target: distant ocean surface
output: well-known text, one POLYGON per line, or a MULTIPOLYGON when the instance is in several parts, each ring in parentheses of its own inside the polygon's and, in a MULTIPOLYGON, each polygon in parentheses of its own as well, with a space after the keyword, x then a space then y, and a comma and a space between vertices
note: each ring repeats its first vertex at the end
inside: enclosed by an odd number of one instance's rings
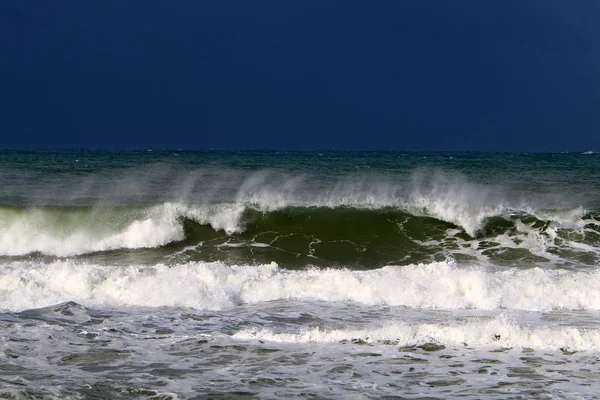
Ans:
POLYGON ((596 398, 600 392, 600 153, 561 154, 227 151, 93 151, 33 152, 0 150, 0 398, 190 399, 266 398, 363 399, 596 398))

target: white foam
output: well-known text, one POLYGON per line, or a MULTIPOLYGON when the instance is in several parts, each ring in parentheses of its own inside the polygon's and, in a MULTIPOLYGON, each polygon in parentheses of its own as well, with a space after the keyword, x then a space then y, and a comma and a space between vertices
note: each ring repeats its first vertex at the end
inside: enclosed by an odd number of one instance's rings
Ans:
POLYGON ((373 326, 361 329, 331 329, 313 328, 294 333, 280 333, 268 328, 242 330, 233 335, 234 338, 246 340, 251 339, 292 343, 331 343, 356 340, 372 343, 392 343, 399 346, 417 346, 432 342, 450 347, 461 348, 467 346, 480 347, 507 347, 579 351, 600 351, 600 330, 558 326, 536 327, 518 324, 503 316, 490 319, 478 319, 467 322, 450 322, 443 324, 424 324, 410 325, 399 322, 392 323, 382 326, 373 326))
POLYGON ((101 226, 99 231, 92 231, 93 227, 87 226, 80 227, 74 226, 70 229, 58 230, 49 225, 42 213, 32 213, 16 220, 11 224, 3 228, 0 234, 0 255, 21 255, 34 252, 38 252, 50 255, 67 256, 105 250, 124 248, 139 248, 160 246, 175 240, 183 240, 183 227, 168 216, 156 216, 135 220, 116 232, 102 232, 101 226))
POLYGON ((52 210, 42 209, 34 209, 15 215, 0 217, 0 255, 16 256, 37 252, 49 255, 60 256, 70 256, 102 251, 121 249, 152 248, 185 239, 181 218, 185 217, 203 224, 209 224, 216 230, 222 230, 230 234, 243 230, 240 220, 245 206, 238 204, 212 204, 193 206, 177 203, 166 203, 161 205, 155 206, 127 215, 110 215, 110 209, 99 209, 86 213, 58 216, 52 210), (108 213, 103 217, 102 212, 108 213))
POLYGON ((549 227, 542 231, 523 223, 519 220, 515 220, 515 226, 519 235, 513 236, 506 233, 496 236, 493 240, 501 245, 496 248, 504 249, 508 248, 521 249, 525 249, 535 255, 541 257, 551 260, 558 260, 558 256, 548 252, 548 250, 554 247, 557 231, 555 227, 549 227))
POLYGON ((206 224, 210 225, 216 230, 222 230, 229 234, 235 233, 243 231, 243 227, 241 223, 241 218, 243 213, 247 206, 241 203, 223 204, 187 205, 179 203, 167 203, 164 207, 174 209, 174 214, 178 217, 183 216, 196 221, 201 224, 206 224))
POLYGON ((587 223, 594 222, 593 220, 589 221, 582 218, 587 212, 581 207, 577 207, 572 209, 558 210, 546 211, 548 210, 537 210, 529 208, 525 210, 534 215, 539 219, 553 222, 555 226, 568 229, 573 229, 582 230, 587 223))
POLYGON ((509 206, 498 193, 500 189, 472 183, 462 176, 449 174, 438 171, 432 175, 415 174, 412 191, 405 203, 405 207, 419 215, 419 212, 434 216, 442 220, 453 223, 464 228, 467 233, 474 235, 486 219, 492 216, 501 215, 509 206))
POLYGON ((255 266, 229 266, 219 262, 193 262, 171 266, 103 266, 66 260, 49 263, 16 262, 0 265, 0 309, 17 310, 46 306, 71 300, 84 305, 99 305, 112 307, 131 306, 172 306, 214 310, 230 308, 240 304, 289 299, 335 302, 357 302, 369 305, 389 305, 415 308, 495 310, 499 309, 542 310, 564 309, 571 310, 600 310, 600 271, 578 272, 563 270, 545 270, 537 268, 526 270, 513 269, 494 272, 481 268, 460 268, 449 262, 385 267, 377 270, 355 271, 340 269, 314 269, 295 271, 281 269, 275 264, 255 266))

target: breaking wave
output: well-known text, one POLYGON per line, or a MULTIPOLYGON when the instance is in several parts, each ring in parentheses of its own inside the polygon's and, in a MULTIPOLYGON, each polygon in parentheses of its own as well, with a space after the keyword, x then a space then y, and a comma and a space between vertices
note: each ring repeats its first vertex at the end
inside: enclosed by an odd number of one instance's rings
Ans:
POLYGON ((536 215, 517 210, 499 210, 500 214, 492 214, 468 229, 450 219, 440 219, 437 212, 425 208, 405 207, 306 206, 266 207, 256 204, 233 203, 190 205, 179 203, 167 203, 156 206, 116 207, 0 207, 0 256, 21 256, 36 253, 49 256, 65 257, 128 249, 155 249, 168 247, 167 251, 177 252, 192 248, 195 260, 224 259, 222 254, 229 248, 235 248, 237 259, 247 263, 290 262, 297 266, 311 263, 373 266, 431 260, 439 256, 471 257, 481 255, 512 260, 526 259, 550 261, 570 255, 581 262, 593 265, 599 258, 600 224, 595 216, 580 209, 540 211, 536 215), (530 256, 519 255, 519 251, 526 251, 530 256))
POLYGON ((206 207, 191 207, 174 203, 167 203, 159 206, 141 207, 38 207, 28 208, 6 207, 0 208, 0 254, 11 256, 33 253, 60 256, 70 256, 95 252, 120 249, 152 248, 163 246, 169 243, 181 241, 185 238, 183 222, 183 218, 189 218, 201 224, 207 224, 217 230, 221 229, 229 233, 239 230, 239 219, 244 207, 238 206, 215 205, 206 207))
POLYGON ((600 310, 600 272, 597 268, 589 271, 550 270, 538 268, 524 269, 513 268, 494 271, 481 267, 463 268, 449 261, 388 267, 365 271, 314 268, 297 271, 284 270, 275 264, 252 266, 232 266, 217 262, 210 263, 193 262, 171 266, 106 266, 66 260, 48 263, 14 262, 0 265, 0 309, 21 310, 72 301, 85 305, 99 305, 105 307, 139 306, 154 307, 185 307, 203 310, 223 310, 240 305, 280 300, 312 300, 328 302, 355 302, 371 305, 384 305, 431 309, 528 310, 533 311, 556 310, 600 310))
POLYGON ((293 343, 328 343, 345 342, 379 344, 391 344, 403 347, 420 347, 432 352, 441 349, 445 346, 457 348, 472 347, 548 349, 566 352, 583 351, 600 351, 600 329, 568 327, 540 327, 521 325, 503 316, 490 319, 478 319, 466 322, 440 324, 416 324, 392 323, 382 326, 359 329, 330 329, 316 328, 306 329, 298 333, 279 333, 267 328, 242 330, 233 336, 238 339, 271 341, 293 343))
MULTIPOLYGON (((569 203, 511 196, 501 187, 472 183, 461 175, 438 172, 414 172, 403 182, 390 182, 380 177, 314 181, 309 177, 264 171, 244 176, 231 175, 232 184, 227 184, 227 174, 210 176, 203 192, 191 177, 184 178, 187 195, 176 189, 172 194, 164 182, 158 184, 166 190, 150 190, 147 197, 121 203, 120 195, 110 192, 111 201, 102 200, 97 188, 83 194, 92 199, 80 204, 69 195, 67 204, 42 205, 26 205, 20 200, 13 205, 0 206, 0 257, 19 257, 36 254, 53 257, 73 257, 99 253, 143 249, 161 249, 162 255, 183 254, 187 257, 177 261, 225 261, 231 257, 235 263, 267 263, 273 261, 293 267, 309 265, 381 267, 385 265, 437 261, 450 257, 470 260, 490 258, 497 264, 550 262, 562 266, 569 263, 596 265, 600 259, 600 216, 597 209, 589 211, 569 203), (147 202, 153 195, 160 203, 147 202), (219 191, 224 184, 229 189, 219 191)), ((127 177, 118 187, 137 182, 133 177, 127 177)), ((130 190, 124 196, 128 198, 136 194, 130 190)), ((138 183, 139 191, 144 192, 144 186, 138 183)), ((44 193, 54 193, 52 187, 44 193)))

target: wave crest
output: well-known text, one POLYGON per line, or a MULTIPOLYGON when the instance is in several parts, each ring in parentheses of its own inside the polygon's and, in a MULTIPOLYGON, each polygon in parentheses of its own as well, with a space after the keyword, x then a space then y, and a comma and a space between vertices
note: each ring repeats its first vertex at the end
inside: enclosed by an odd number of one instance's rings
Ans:
MULTIPOLYGON (((434 196, 417 196, 411 205, 402 207, 328 206, 318 205, 280 207, 270 203, 228 203, 204 204, 166 203, 154 206, 126 207, 34 207, 30 208, 0 207, 0 256, 19 256, 34 253, 62 257, 124 249, 157 248, 180 242, 195 246, 223 231, 223 241, 219 245, 230 245, 229 238, 255 246, 265 246, 267 242, 277 249, 310 257, 330 254, 333 262, 343 252, 355 254, 357 263, 382 266, 382 262, 398 262, 410 252, 423 255, 434 254, 422 247, 433 241, 441 246, 437 251, 446 251, 446 245, 456 247, 457 233, 464 232, 468 236, 459 239, 487 238, 510 247, 529 246, 528 250, 537 255, 547 257, 547 249, 557 241, 557 229, 577 230, 582 238, 571 235, 568 239, 562 238, 562 243, 571 243, 573 248, 594 253, 595 246, 600 241, 599 222, 580 208, 572 210, 537 211, 535 215, 513 210, 475 207, 477 211, 471 213, 470 205, 453 204, 448 198, 455 199, 454 194, 445 198, 440 195, 436 203, 430 201, 434 196), (517 244, 511 235, 522 235, 517 244), (211 227, 209 231, 197 227, 211 227)), ((469 248, 474 244, 463 243, 462 247, 469 248)))
POLYGON ((418 346, 447 346, 461 349, 466 346, 481 347, 489 347, 546 349, 566 351, 600 351, 600 330, 571 327, 536 327, 521 325, 504 316, 500 316, 489 320, 481 319, 460 323, 448 324, 423 324, 411 325, 400 323, 390 323, 383 326, 360 329, 333 329, 313 328, 297 333, 279 333, 267 328, 242 330, 232 336, 237 339, 269 341, 291 343, 333 343, 340 342, 379 343, 392 344, 403 347, 418 346))
POLYGON ((572 310, 600 310, 600 271, 578 272, 535 268, 527 270, 512 269, 494 272, 481 268, 459 268, 451 262, 390 266, 370 271, 353 271, 345 269, 313 269, 294 271, 279 268, 275 263, 256 266, 231 266, 218 262, 193 262, 171 266, 135 266, 123 267, 95 265, 67 260, 40 264, 24 262, 16 262, 0 265, 0 308, 15 310, 42 307, 72 300, 85 306, 98 304, 111 307, 138 306, 158 307, 169 306, 216 310, 230 308, 238 305, 289 299, 332 302, 355 302, 372 305, 383 305, 438 309, 476 309, 487 310, 510 309, 538 311, 559 309, 572 310))
POLYGON ((71 256, 103 251, 123 249, 156 248, 170 243, 184 240, 185 236, 182 218, 190 218, 201 224, 211 225, 214 229, 232 233, 241 231, 240 218, 245 206, 235 204, 225 205, 190 206, 178 203, 166 203, 158 206, 142 207, 66 207, 0 208, 0 254, 11 256, 39 253, 55 256, 71 256))

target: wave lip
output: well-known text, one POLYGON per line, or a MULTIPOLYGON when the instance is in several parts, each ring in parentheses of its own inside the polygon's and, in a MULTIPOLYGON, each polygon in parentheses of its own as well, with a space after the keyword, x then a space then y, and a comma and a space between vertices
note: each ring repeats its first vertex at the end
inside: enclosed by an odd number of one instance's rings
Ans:
POLYGON ((440 262, 402 266, 390 266, 374 270, 356 271, 341 269, 312 269, 296 271, 281 269, 275 263, 256 266, 232 266, 219 262, 192 262, 170 266, 104 266, 64 260, 48 263, 14 262, 0 265, 0 309, 15 311, 46 306, 71 301, 87 306, 94 305, 109 307, 141 306, 146 307, 183 307, 204 310, 223 310, 241 305, 281 300, 340 302, 354 302, 370 305, 385 305, 424 309, 466 309, 497 310, 504 309, 537 311, 558 310, 600 310, 600 270, 577 272, 565 270, 547 270, 541 269, 490 271, 483 268, 461 268, 450 262, 440 262))

